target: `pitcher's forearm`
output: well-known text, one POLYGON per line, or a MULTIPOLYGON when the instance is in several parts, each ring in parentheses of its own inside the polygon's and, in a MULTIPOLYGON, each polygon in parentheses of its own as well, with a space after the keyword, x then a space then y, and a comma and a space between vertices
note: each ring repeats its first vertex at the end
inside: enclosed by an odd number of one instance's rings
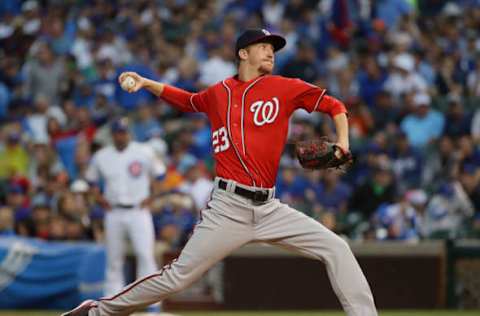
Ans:
POLYGON ((337 138, 337 143, 341 145, 344 149, 349 149, 349 136, 348 121, 347 117, 345 113, 341 113, 336 115, 333 117, 335 123, 337 138))
POLYGON ((164 90, 165 84, 150 79, 144 78, 144 83, 143 87, 158 97, 160 97, 162 94, 164 90))

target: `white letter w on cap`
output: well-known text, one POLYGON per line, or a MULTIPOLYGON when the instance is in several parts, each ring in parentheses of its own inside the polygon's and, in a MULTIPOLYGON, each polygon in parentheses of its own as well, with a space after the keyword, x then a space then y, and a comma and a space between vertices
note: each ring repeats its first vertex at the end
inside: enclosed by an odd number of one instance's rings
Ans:
POLYGON ((272 34, 268 31, 264 29, 262 29, 262 32, 266 35, 268 36, 272 34))

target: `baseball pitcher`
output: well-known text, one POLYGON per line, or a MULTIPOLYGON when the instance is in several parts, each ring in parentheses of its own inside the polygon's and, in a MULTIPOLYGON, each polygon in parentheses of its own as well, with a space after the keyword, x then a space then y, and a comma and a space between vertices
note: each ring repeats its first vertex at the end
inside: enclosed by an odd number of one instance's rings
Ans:
POLYGON ((286 142, 289 118, 296 109, 302 108, 310 112, 319 111, 330 115, 335 122, 338 141, 334 144, 307 144, 297 150, 301 164, 307 168, 327 166, 339 167, 350 160, 346 109, 340 101, 327 95, 325 90, 301 80, 272 75, 276 52, 285 46, 286 39, 262 29, 246 30, 238 39, 236 45, 236 56, 238 60, 238 74, 214 85, 199 93, 190 93, 172 86, 150 80, 132 72, 121 73, 119 80, 121 85, 126 79, 134 84, 123 85, 126 90, 132 93, 145 88, 183 112, 203 112, 209 117, 212 130, 212 142, 216 166, 215 187, 210 201, 194 231, 191 238, 176 261, 157 272, 134 282, 113 296, 102 298, 97 301, 89 300, 64 315, 126 315, 140 308, 159 301, 189 286, 216 263, 241 246, 254 241, 264 242, 291 250, 324 263, 332 286, 347 315, 352 316, 373 316, 377 314, 371 290, 347 243, 318 222, 275 199, 275 184, 281 153, 286 142))

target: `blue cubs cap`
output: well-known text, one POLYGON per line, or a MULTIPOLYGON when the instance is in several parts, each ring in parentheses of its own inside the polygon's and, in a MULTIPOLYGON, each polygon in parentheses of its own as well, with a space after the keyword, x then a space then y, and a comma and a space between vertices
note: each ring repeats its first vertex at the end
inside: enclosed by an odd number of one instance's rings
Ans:
POLYGON ((114 121, 111 126, 111 131, 114 132, 128 132, 129 128, 129 123, 127 118, 125 116, 114 121))
POLYGON ((264 29, 248 29, 239 36, 236 42, 235 53, 237 57, 239 50, 253 44, 266 42, 272 44, 275 52, 283 48, 286 44, 286 39, 279 35, 272 34, 268 31, 264 29))

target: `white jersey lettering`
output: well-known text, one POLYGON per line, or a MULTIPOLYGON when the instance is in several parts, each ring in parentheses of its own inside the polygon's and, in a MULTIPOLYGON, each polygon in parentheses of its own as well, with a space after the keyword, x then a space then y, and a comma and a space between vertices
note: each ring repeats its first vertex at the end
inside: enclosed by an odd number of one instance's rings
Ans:
POLYGON ((265 101, 258 101, 253 103, 250 108, 250 112, 254 112, 254 121, 255 125, 260 126, 264 126, 262 125, 267 124, 273 123, 277 116, 279 112, 279 102, 277 97, 273 97, 272 101, 263 102, 265 101))
POLYGON ((218 153, 224 151, 228 149, 230 145, 227 135, 227 131, 225 127, 221 127, 221 128, 217 130, 212 133, 212 144, 214 151, 214 153, 218 153))

